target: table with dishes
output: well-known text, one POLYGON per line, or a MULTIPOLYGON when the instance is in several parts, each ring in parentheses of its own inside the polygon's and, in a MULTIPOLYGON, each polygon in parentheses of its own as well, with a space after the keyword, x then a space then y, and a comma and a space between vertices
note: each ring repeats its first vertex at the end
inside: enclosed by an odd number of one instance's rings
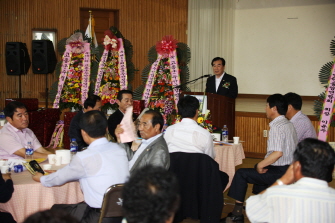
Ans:
POLYGON ((241 143, 235 144, 231 143, 227 143, 217 142, 218 143, 214 143, 214 147, 216 155, 215 160, 219 165, 220 170, 228 174, 229 176, 229 182, 225 190, 227 190, 230 186, 235 173, 235 166, 242 164, 242 161, 245 157, 243 147, 241 143))
MULTIPOLYGON (((18 223, 23 222, 25 218, 34 213, 40 211, 46 210, 51 208, 55 204, 73 204, 81 202, 84 200, 83 194, 81 190, 80 185, 78 181, 73 182, 69 182, 63 185, 47 188, 49 187, 44 187, 40 182, 36 182, 32 179, 32 175, 26 170, 22 172, 18 173, 11 172, 11 177, 14 183, 14 192, 11 199, 6 203, 0 203, 0 211, 10 212, 18 223)), ((43 166, 44 162, 40 164, 43 166)))

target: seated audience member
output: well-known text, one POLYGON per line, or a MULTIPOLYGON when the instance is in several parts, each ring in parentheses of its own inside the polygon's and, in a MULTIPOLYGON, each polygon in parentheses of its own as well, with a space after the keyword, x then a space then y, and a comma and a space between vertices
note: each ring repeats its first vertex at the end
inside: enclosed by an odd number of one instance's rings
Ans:
POLYGON ((284 95, 287 101, 288 105, 288 109, 286 115, 287 119, 289 119, 293 124, 297 133, 298 141, 299 142, 306 138, 317 138, 316 132, 309 118, 301 112, 302 102, 300 95, 291 92, 284 95))
POLYGON ((4 111, 7 122, 4 126, 0 131, 0 159, 8 159, 12 158, 19 159, 25 159, 25 148, 29 141, 32 145, 34 151, 34 158, 47 158, 47 155, 52 153, 42 147, 40 143, 33 132, 28 128, 29 122, 28 113, 26 108, 24 104, 20 102, 16 101, 12 101, 6 105, 4 111))
POLYGON ((332 177, 335 161, 335 152, 328 143, 311 138, 307 138, 299 143, 293 155, 293 162, 285 174, 270 187, 258 195, 249 197, 246 203, 246 210, 248 217, 251 222, 280 222, 284 223, 291 222, 335 222, 335 190, 328 186, 327 180, 332 177))
POLYGON ((99 96, 95 95, 90 95, 85 101, 83 110, 78 112, 72 119, 70 124, 69 131, 69 135, 70 139, 75 138, 78 145, 78 150, 80 151, 84 148, 88 146, 83 139, 82 135, 81 134, 81 130, 79 126, 79 124, 81 117, 84 113, 92 110, 96 110, 100 111, 101 109, 101 99, 99 96))
POLYGON ((80 222, 68 213, 62 210, 45 210, 47 211, 43 211, 35 213, 29 216, 24 222, 25 223, 78 223, 80 222))
POLYGON ((117 139, 115 134, 115 130, 118 124, 120 124, 128 107, 133 105, 133 92, 129 90, 122 90, 118 92, 118 93, 116 101, 119 107, 113 114, 109 116, 108 121, 108 130, 110 134, 114 139, 116 141, 117 139))
MULTIPOLYGON (((0 173, 1 177, 0 178, 0 201, 1 203, 5 203, 10 200, 14 191, 13 182, 11 178, 10 174, 1 174, 1 171, 0 173)), ((0 210, 0 222, 9 223, 16 223, 11 214, 7 212, 1 212, 0 210)))
POLYGON ((122 206, 127 223, 169 223, 173 222, 174 215, 178 208, 180 199, 179 194, 178 182, 173 173, 168 171, 161 167, 154 167, 149 165, 139 169, 133 174, 125 185, 122 192, 123 202, 122 206))
POLYGON ((199 112, 199 103, 198 99, 192 96, 187 96, 180 99, 178 103, 178 112, 180 116, 181 114, 182 121, 167 128, 164 134, 164 138, 167 144, 170 153, 176 152, 197 153, 202 153, 206 154, 214 159, 215 155, 213 141, 211 134, 205 129, 201 127, 197 124, 197 120, 199 112))
MULTIPOLYGON (((291 163, 292 163, 294 150, 297 144, 297 136, 293 124, 286 119, 285 116, 288 107, 287 102, 283 95, 279 94, 275 94, 267 97, 266 111, 266 115, 271 121, 269 125, 270 127, 269 135, 267 143, 267 153, 264 160, 255 165, 255 168, 242 168, 237 171, 234 176, 228 195, 236 200, 236 201, 233 211, 229 213, 227 218, 235 222, 244 222, 244 217, 242 213, 243 204, 248 186, 248 183, 253 184, 253 193, 257 194, 265 189, 272 184, 285 173, 291 163)), ((224 222, 225 218, 221 221, 224 222)))
POLYGON ((99 111, 89 111, 82 115, 79 126, 84 140, 89 146, 86 150, 79 152, 74 156, 69 164, 56 172, 49 175, 44 176, 39 172, 32 178, 36 181, 41 182, 43 186, 49 187, 62 185, 70 181, 79 180, 82 191, 84 195, 84 199, 85 203, 81 203, 72 205, 54 205, 52 209, 63 209, 69 212, 81 222, 98 222, 99 216, 104 194, 108 187, 115 184, 124 183, 129 175, 128 162, 126 152, 115 143, 109 142, 105 137, 107 126, 107 120, 104 114, 99 111))
MULTIPOLYGON (((170 158, 168 148, 163 136, 161 132, 164 124, 164 120, 162 115, 158 111, 152 110, 147 110, 142 116, 138 124, 138 129, 142 138, 142 142, 138 148, 135 153, 126 142, 118 144, 126 150, 129 162, 129 169, 131 174, 135 170, 141 167, 149 165, 157 166, 161 166, 168 170, 170 163, 170 158)), ((119 124, 115 131, 116 137, 120 143, 120 135, 123 131, 122 126, 119 124)))

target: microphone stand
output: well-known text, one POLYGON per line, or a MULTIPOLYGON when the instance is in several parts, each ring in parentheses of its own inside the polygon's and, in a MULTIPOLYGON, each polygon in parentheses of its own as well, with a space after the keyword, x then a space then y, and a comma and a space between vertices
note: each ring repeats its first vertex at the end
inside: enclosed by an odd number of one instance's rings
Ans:
POLYGON ((173 89, 172 90, 176 88, 180 88, 179 89, 185 85, 187 85, 187 84, 195 82, 200 79, 211 76, 209 75, 204 75, 200 77, 190 81, 184 83, 176 86, 171 88, 173 89))

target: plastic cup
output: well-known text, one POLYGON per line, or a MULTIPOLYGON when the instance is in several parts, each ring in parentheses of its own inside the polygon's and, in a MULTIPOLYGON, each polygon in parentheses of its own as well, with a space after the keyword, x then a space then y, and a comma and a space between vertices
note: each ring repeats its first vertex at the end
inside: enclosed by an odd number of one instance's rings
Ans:
POLYGON ((233 137, 234 144, 239 144, 239 137, 233 137))

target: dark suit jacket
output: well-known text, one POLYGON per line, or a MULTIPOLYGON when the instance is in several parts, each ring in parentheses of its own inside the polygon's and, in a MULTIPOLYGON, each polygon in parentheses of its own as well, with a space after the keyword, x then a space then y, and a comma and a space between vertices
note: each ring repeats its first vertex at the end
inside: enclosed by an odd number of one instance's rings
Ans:
POLYGON ((108 121, 108 130, 110 134, 115 140, 116 141, 117 139, 115 134, 115 130, 118 124, 120 124, 124 116, 122 112, 118 109, 117 109, 113 114, 109 116, 108 121))
POLYGON ((206 92, 209 93, 213 93, 225 96, 232 98, 236 98, 238 94, 238 88, 237 81, 235 77, 226 73, 225 73, 221 81, 217 91, 216 92, 215 79, 215 75, 208 78, 206 84, 206 92), (229 84, 229 86, 228 87, 224 87, 225 84, 229 84))
MULTIPOLYGON (((148 145, 138 158, 130 170, 130 173, 134 172, 137 169, 148 165, 159 166, 160 166, 166 169, 169 169, 170 165, 170 157, 168 149, 168 147, 164 138, 163 135, 162 135, 148 145)), ((131 150, 128 144, 118 144, 126 150, 129 162, 133 157, 135 153, 135 152, 131 150)))
POLYGON ((78 150, 81 151, 84 147, 88 147, 88 146, 83 139, 81 133, 81 129, 79 126, 80 119, 83 114, 83 111, 79 111, 72 119, 70 124, 68 136, 69 134, 70 140, 70 142, 72 138, 75 138, 78 145, 78 150))

